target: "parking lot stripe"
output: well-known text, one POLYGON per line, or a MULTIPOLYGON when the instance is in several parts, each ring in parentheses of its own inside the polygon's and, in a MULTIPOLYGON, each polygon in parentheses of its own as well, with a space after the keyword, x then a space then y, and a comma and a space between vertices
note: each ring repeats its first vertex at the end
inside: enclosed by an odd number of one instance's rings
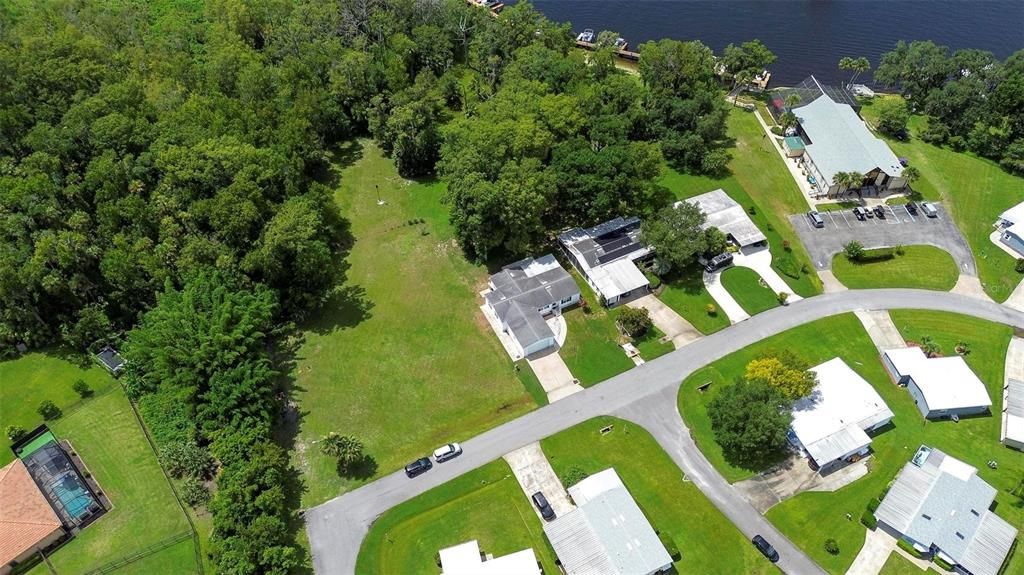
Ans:
POLYGON ((838 228, 838 225, 837 225, 833 215, 831 211, 826 211, 828 212, 825 212, 830 218, 833 224, 838 228))
POLYGON ((852 228, 852 226, 849 221, 846 215, 845 210, 841 211, 840 210, 840 214, 844 220, 848 228, 852 228))
POLYGON ((896 219, 897 223, 901 222, 892 206, 888 205, 887 206, 894 219, 896 219))
POLYGON ((907 217, 909 217, 912 221, 916 222, 916 218, 911 214, 905 203, 903 206, 904 211, 907 213, 907 217))

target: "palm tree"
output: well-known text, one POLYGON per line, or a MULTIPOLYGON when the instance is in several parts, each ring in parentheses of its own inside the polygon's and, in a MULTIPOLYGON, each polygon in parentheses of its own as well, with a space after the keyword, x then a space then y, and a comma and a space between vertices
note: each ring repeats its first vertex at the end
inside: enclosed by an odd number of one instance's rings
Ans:
POLYGON ((909 166, 904 168, 902 172, 902 176, 905 181, 909 185, 917 181, 921 176, 920 172, 915 166, 909 166))
POLYGON ((939 353, 941 350, 940 346, 934 341, 932 337, 926 335, 921 338, 920 347, 927 357, 932 357, 939 353))
POLYGON ((795 92, 791 92, 785 99, 785 104, 787 108, 791 109, 796 106, 799 105, 802 100, 801 96, 795 92))
POLYGON ((870 61, 865 57, 859 57, 855 58, 849 57, 842 57, 839 62, 839 68, 843 70, 848 70, 853 72, 848 86, 852 86, 855 81, 862 73, 871 69, 870 61))
POLYGON ((864 174, 857 172, 849 172, 848 175, 850 181, 849 186, 855 188, 859 189, 863 184, 865 178, 864 174))
POLYGON ((848 172, 837 172, 833 177, 832 183, 840 187, 842 191, 848 188, 852 185, 853 180, 851 179, 852 174, 848 172))
POLYGON ((798 121, 797 117, 794 113, 790 111, 786 111, 781 115, 779 120, 781 125, 785 128, 793 127, 797 125, 798 121))

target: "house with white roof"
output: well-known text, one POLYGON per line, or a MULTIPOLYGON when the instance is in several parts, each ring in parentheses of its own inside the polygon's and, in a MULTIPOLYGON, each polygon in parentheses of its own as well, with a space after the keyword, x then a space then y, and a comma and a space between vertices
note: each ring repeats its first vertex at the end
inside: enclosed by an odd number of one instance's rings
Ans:
POLYGON ((1000 241, 1022 257, 1024 257, 1024 201, 1004 211, 999 217, 995 225, 1000 234, 1000 241))
POLYGON ((997 575, 1006 560, 1018 530, 990 510, 997 491, 978 476, 975 468, 936 449, 922 445, 909 463, 905 464, 875 512, 879 527, 914 546, 919 552, 932 554, 953 565, 957 573, 969 575, 997 575))
POLYGON ((640 219, 635 217, 625 218, 619 217, 590 228, 576 228, 560 234, 558 238, 563 249, 587 282, 602 299, 604 305, 611 306, 628 297, 649 291, 649 281, 635 263, 651 256, 654 250, 640 242, 640 219))
POLYGON ((861 456, 867 455, 870 449, 871 439, 868 434, 888 424, 894 415, 872 385, 851 369, 842 359, 837 357, 809 369, 815 374, 817 382, 811 394, 795 402, 792 410, 793 420, 791 429, 800 446, 822 471, 861 456))
POLYGON ((984 383, 979 379, 960 356, 933 358, 928 358, 918 346, 883 351, 883 364, 896 383, 906 386, 922 414, 927 418, 956 417, 979 414, 989 411, 992 403, 984 383))
POLYGON ((727 239, 740 248, 767 244, 767 238, 752 221, 746 211, 722 189, 715 190, 677 202, 672 206, 677 207, 684 201, 700 208, 707 218, 702 229, 713 227, 717 228, 726 235, 727 239))
POLYGON ((529 548, 511 554, 496 558, 482 553, 477 540, 473 540, 452 547, 440 550, 439 554, 441 565, 441 575, 543 575, 533 550, 529 548))
POLYGON ((819 196, 835 197, 846 189, 835 182, 836 173, 861 173, 865 178, 859 187, 870 187, 882 194, 887 191, 903 191, 908 183, 902 178, 903 166, 887 144, 871 132, 858 114, 856 100, 847 90, 823 85, 811 75, 798 86, 779 95, 777 107, 793 92, 800 97, 800 102, 791 108, 799 123, 799 133, 804 143, 804 150, 802 164, 819 196))
POLYGON ((577 508, 544 525, 544 530, 567 575, 651 575, 672 569, 672 558, 615 471, 610 468, 583 480, 567 489, 577 508))
POLYGON ((1024 381, 1014 378, 1008 378, 1004 386, 1003 395, 1002 421, 1000 441, 1005 445, 1020 450, 1024 450, 1024 381))
POLYGON ((501 329, 512 337, 521 348, 525 357, 556 345, 556 337, 543 317, 578 303, 580 298, 580 290, 574 279, 561 266, 553 255, 549 254, 536 259, 527 258, 508 265, 489 278, 489 290, 484 292, 484 298, 489 310, 501 321, 501 329))

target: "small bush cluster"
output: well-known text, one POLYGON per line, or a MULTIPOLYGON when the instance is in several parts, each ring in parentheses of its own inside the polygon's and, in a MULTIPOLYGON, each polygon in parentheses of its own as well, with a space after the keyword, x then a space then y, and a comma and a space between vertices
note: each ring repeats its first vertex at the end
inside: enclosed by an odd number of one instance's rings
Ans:
POLYGON ((652 321, 648 310, 644 308, 623 307, 619 315, 618 322, 623 331, 631 337, 639 337, 646 333, 652 325, 652 321))
POLYGON ((824 546, 825 550, 832 555, 837 555, 840 550, 838 543, 834 538, 830 538, 825 541, 824 546))
POLYGON ((72 388, 81 398, 86 398, 92 394, 92 390, 88 383, 82 379, 78 379, 73 383, 72 388))
POLYGON ((800 268, 793 257, 787 253, 778 258, 774 263, 774 267, 783 274, 794 279, 800 279, 800 268))
POLYGON ((27 433, 27 430, 20 426, 14 425, 7 425, 5 432, 7 437, 12 443, 17 441, 24 437, 27 433))
POLYGON ((1018 258, 1015 264, 1015 271, 1019 273, 1024 273, 1024 258, 1018 258))
POLYGON ((902 539, 900 539, 897 544, 902 549, 910 554, 914 557, 920 559, 925 558, 925 555, 913 547, 913 545, 902 539))
POLYGON ((577 465, 572 465, 560 479, 564 487, 568 488, 587 478, 589 475, 583 468, 577 465))
POLYGON ((181 496, 184 502, 193 507, 199 507, 208 504, 211 498, 211 494, 203 482, 197 478, 191 477, 183 482, 181 489, 181 496))
POLYGON ((62 414, 61 410, 52 400, 44 400, 39 405, 36 412, 47 421, 59 418, 62 414))
POLYGON ((877 525, 877 521, 876 517, 872 511, 865 509, 860 518, 860 522, 866 527, 871 530, 876 529, 877 525))
POLYGON ((214 465, 213 459, 207 450, 199 446, 193 441, 176 441, 168 444, 160 450, 160 461, 170 475, 176 478, 193 478, 200 479, 209 477, 212 472, 214 465))

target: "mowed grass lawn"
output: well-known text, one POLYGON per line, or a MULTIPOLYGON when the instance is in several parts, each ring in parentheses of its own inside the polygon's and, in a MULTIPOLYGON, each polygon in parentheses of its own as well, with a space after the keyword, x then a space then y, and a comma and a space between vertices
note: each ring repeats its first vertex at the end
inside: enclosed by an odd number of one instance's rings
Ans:
POLYGON ((620 333, 615 323, 617 310, 610 310, 601 306, 596 295, 574 268, 571 273, 580 288, 582 296, 588 304, 586 308, 580 305, 562 313, 567 325, 566 340, 558 352, 575 378, 585 387, 593 385, 630 369, 635 366, 620 346, 620 341, 627 341, 620 333))
MULTIPOLYGON (((172 493, 122 391, 116 389, 90 401, 79 410, 48 424, 58 438, 69 440, 112 503, 114 508, 76 535, 74 539, 48 557, 57 573, 82 573, 189 530, 184 513, 175 501, 172 493)), ((157 566, 160 573, 177 574, 197 572, 193 543, 189 539, 147 557, 142 565, 157 566)), ((50 572, 41 563, 30 572, 34 575, 44 575, 50 572)))
POLYGON ((391 472, 443 443, 465 439, 535 408, 534 400, 515 375, 511 361, 480 312, 478 292, 486 286, 487 270, 466 261, 454 238, 442 200, 444 186, 439 183, 418 183, 400 179, 392 163, 372 141, 364 140, 341 150, 336 169, 340 178, 335 197, 356 241, 343 263, 348 277, 338 294, 304 327, 304 339, 293 371, 294 393, 302 414, 293 461, 304 477, 303 506, 316 505, 371 478, 340 479, 333 460, 319 452, 314 443, 331 431, 360 437, 377 464, 376 475, 391 472), (378 206, 376 188, 386 205, 378 206))
POLYGON ((497 460, 427 492, 386 512, 372 526, 359 552, 356 572, 362 575, 400 574, 405 575, 435 575, 440 571, 434 560, 438 550, 476 539, 482 551, 499 557, 531 547, 547 573, 558 573, 553 552, 544 539, 541 523, 507 464, 502 460, 497 460))
POLYGON ((708 292, 704 285, 702 268, 694 267, 681 274, 676 275, 663 283, 663 288, 658 297, 663 302, 678 313, 688 321, 699 331, 704 334, 709 334, 729 326, 730 322, 725 313, 721 311, 718 303, 708 292), (714 306, 714 312, 708 313, 708 305, 714 306))
MULTIPOLYGON (((37 411, 39 404, 46 399, 52 401, 64 411, 80 404, 80 397, 71 387, 78 378, 86 381, 93 391, 92 398, 86 398, 87 402, 110 391, 117 383, 101 367, 90 363, 83 357, 79 359, 80 365, 63 359, 60 349, 47 352, 33 352, 12 360, 0 362, 0 430, 14 424, 30 431, 44 421, 37 411)), ((15 458, 9 447, 11 443, 5 433, 0 440, 0 468, 15 458)))
POLYGON ((721 274, 722 285, 734 298, 737 302, 748 314, 753 315, 771 309, 780 305, 776 294, 767 285, 761 285, 761 276, 749 268, 741 267, 731 267, 721 274))
MULTIPOLYGON (((812 322, 758 343, 714 363, 688 377, 680 390, 679 407, 700 449, 730 482, 751 477, 757 470, 729 465, 714 438, 706 412, 707 403, 719 393, 725 393, 750 359, 773 349, 791 349, 813 364, 838 356, 872 384, 894 413, 893 427, 873 437, 869 475, 834 493, 807 492, 773 507, 766 516, 783 532, 831 573, 845 573, 863 544, 866 529, 857 521, 871 497, 877 497, 922 443, 936 447, 978 468, 980 475, 997 489, 998 515, 1015 525, 1024 526, 1024 502, 1009 492, 1017 486, 1024 471, 1024 454, 1003 447, 999 442, 1000 417, 968 418, 956 423, 949 421, 929 422, 923 419, 906 390, 893 384, 884 369, 877 352, 855 315, 845 314, 812 322), (840 553, 834 556, 824 551, 824 540, 834 537, 839 544, 840 553), (999 462, 998 470, 988 469, 986 462, 993 459, 999 462), (705 393, 697 391, 699 384, 713 383, 705 393)), ((988 387, 995 414, 1000 413, 1002 376, 1006 350, 1012 331, 1008 327, 958 315, 916 311, 896 311, 891 316, 905 339, 918 340, 924 335, 931 335, 949 355, 957 341, 966 341, 973 350, 965 360, 988 387)), ((1017 554, 1008 572, 1024 572, 1024 558, 1017 554)))
POLYGON ((878 575, 922 575, 926 574, 912 562, 895 552, 892 552, 880 571, 878 575))
POLYGON ((807 297, 821 293, 821 281, 811 269, 809 257, 788 220, 789 215, 807 211, 808 206, 802 194, 782 160, 773 148, 774 143, 766 138, 754 114, 737 107, 733 110, 728 119, 728 136, 735 141, 729 151, 732 156, 727 176, 720 178, 683 174, 667 168, 660 181, 680 200, 720 188, 746 209, 755 208, 751 218, 768 239, 774 266, 796 294, 807 297), (790 242, 792 252, 784 250, 784 241, 790 242))
POLYGON ((669 457, 646 431, 626 421, 608 417, 593 419, 543 440, 541 444, 556 474, 562 478, 570 468, 577 466, 591 474, 613 467, 654 528, 668 534, 681 552, 682 558, 675 566, 679 574, 763 574, 776 572, 769 562, 760 556, 745 537, 715 508, 693 484, 682 480, 682 474, 669 457), (602 436, 599 430, 608 425, 614 425, 612 432, 602 436))
MULTIPOLYGON (((966 152, 957 152, 949 148, 941 148, 922 141, 919 136, 926 129, 928 118, 914 115, 909 122, 910 140, 905 142, 890 139, 886 140, 897 155, 909 159, 909 164, 920 169, 921 177, 912 187, 926 199, 944 200, 971 247, 978 265, 980 278, 987 293, 997 301, 1004 301, 1024 276, 1014 270, 1015 260, 989 240, 993 224, 1000 213, 1024 200, 1024 179, 1005 172, 994 162, 966 152)), ((872 123, 877 120, 877 109, 872 102, 864 102, 861 114, 872 123)))
MULTIPOLYGON (((1003 372, 1006 349, 1013 330, 1005 326, 954 314, 910 310, 892 312, 893 320, 906 340, 920 340, 923 335, 933 336, 945 355, 952 355, 957 341, 968 342, 972 351, 965 359, 987 388, 993 403, 991 416, 963 419, 959 422, 924 420, 907 391, 892 384, 876 356, 869 369, 850 364, 872 383, 894 413, 893 428, 874 437, 869 475, 834 493, 804 493, 770 509, 766 516, 789 537, 832 573, 845 573, 864 542, 865 528, 857 521, 868 501, 878 496, 922 443, 936 448, 977 468, 981 477, 996 489, 997 514, 1019 528, 1024 527, 1024 501, 1011 493, 1024 475, 1024 453, 1006 448, 999 443, 1003 372), (834 557, 823 550, 824 540, 830 536, 839 541, 840 553, 834 557), (998 462, 998 469, 990 469, 986 464, 990 459, 998 462), (847 512, 853 516, 853 522, 845 519, 847 512)), ((874 351, 863 338, 851 338, 843 352, 856 350, 858 356, 874 355, 874 351)), ((1024 554, 1016 553, 1006 573, 1024 573, 1024 554)))
POLYGON ((944 250, 931 246, 903 246, 903 255, 894 254, 892 259, 863 262, 850 260, 842 253, 833 256, 832 270, 837 279, 850 289, 887 288, 916 288, 943 291, 947 291, 953 288, 959 276, 959 271, 951 255, 944 250))

